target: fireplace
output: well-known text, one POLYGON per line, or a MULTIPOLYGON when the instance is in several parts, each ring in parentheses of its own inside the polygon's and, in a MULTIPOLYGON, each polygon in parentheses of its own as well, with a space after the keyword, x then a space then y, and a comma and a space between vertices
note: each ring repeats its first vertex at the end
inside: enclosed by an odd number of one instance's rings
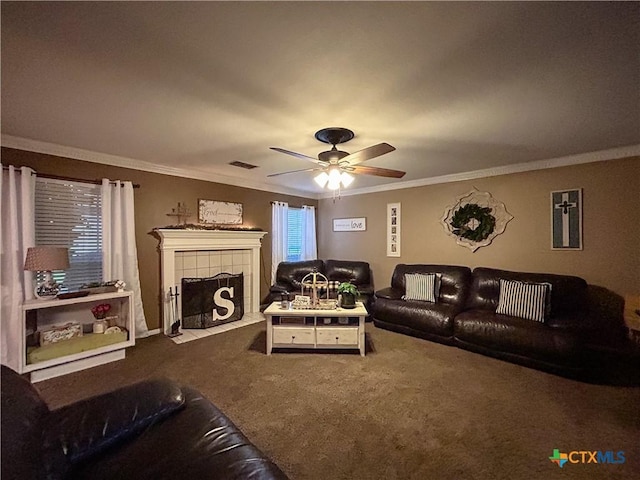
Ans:
MULTIPOLYGON (((164 305, 163 314, 163 330, 165 334, 170 334, 173 315, 170 290, 174 293, 177 285, 181 294, 182 278, 199 278, 212 277, 220 273, 243 274, 243 288, 244 294, 243 307, 244 313, 259 312, 260 296, 260 256, 261 240, 267 232, 259 231, 156 229, 160 237, 162 296, 164 305)), ((181 301, 178 300, 178 315, 181 319, 181 301)))

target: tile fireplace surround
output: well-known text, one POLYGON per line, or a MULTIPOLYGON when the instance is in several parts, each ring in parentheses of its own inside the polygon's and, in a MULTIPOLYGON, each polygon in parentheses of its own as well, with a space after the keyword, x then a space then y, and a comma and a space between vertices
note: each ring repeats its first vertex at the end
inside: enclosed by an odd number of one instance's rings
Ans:
POLYGON ((223 272, 244 274, 244 306, 245 314, 259 313, 260 293, 260 251, 262 238, 268 233, 263 231, 199 230, 177 229, 158 229, 154 230, 160 235, 162 296, 164 304, 163 315, 163 333, 169 334, 172 319, 169 289, 175 290, 175 286, 181 284, 181 277, 209 277, 223 272))

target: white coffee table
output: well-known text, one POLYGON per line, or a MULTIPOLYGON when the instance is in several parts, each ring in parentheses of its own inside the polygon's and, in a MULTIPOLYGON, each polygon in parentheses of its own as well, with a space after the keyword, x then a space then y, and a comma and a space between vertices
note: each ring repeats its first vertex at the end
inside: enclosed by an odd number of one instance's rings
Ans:
POLYGON ((332 349, 359 349, 361 356, 365 356, 365 318, 369 314, 361 302, 356 302, 356 307, 352 309, 339 308, 334 310, 329 310, 281 308, 280 302, 273 302, 264 312, 267 328, 267 339, 266 352, 269 356, 274 348, 332 349))

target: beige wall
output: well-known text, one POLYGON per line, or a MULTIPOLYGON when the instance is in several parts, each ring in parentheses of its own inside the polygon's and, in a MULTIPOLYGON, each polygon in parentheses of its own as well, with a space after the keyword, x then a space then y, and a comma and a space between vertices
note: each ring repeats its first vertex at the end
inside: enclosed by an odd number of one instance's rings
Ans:
MULTIPOLYGON (((209 182, 145 172, 7 148, 2 148, 2 161, 3 165, 29 166, 42 174, 60 175, 87 180, 104 178, 128 180, 141 185, 134 191, 135 205, 136 235, 142 296, 147 323, 150 329, 160 328, 160 269, 159 240, 151 233, 153 229, 176 223, 175 219, 166 215, 181 202, 188 206, 195 215, 188 220, 196 224, 198 198, 243 203, 243 227, 258 227, 268 232, 271 224, 271 201, 287 201, 291 206, 312 205, 317 206, 317 200, 273 193, 209 182)), ((271 261, 271 234, 264 237, 262 249, 261 299, 266 295, 270 281, 271 261)))
POLYGON ((465 265, 470 267, 483 266, 514 270, 577 275, 594 284, 606 287, 622 295, 640 293, 640 157, 630 158, 479 179, 370 194, 344 197, 334 202, 330 199, 321 199, 318 210, 319 252, 320 258, 355 259, 368 261, 372 265, 376 289, 388 286, 394 266, 398 263, 424 263, 465 265), (453 239, 445 234, 440 220, 446 207, 454 202, 456 197, 474 188, 491 193, 495 199, 502 201, 514 218, 507 226, 505 233, 494 239, 492 244, 473 253, 465 247, 458 246, 453 239), (550 191, 583 187, 583 214, 584 247, 583 251, 554 251, 550 249, 550 191), (386 257, 386 203, 401 202, 402 216, 402 256, 397 258, 386 257), (366 232, 332 232, 332 218, 367 217, 366 232))
MULTIPOLYGON (((128 169, 6 148, 2 148, 3 165, 30 166, 40 173, 63 175, 89 180, 105 177, 132 181, 142 186, 135 190, 136 214, 136 234, 143 301, 149 329, 160 328, 159 305, 160 280, 159 241, 151 233, 153 229, 173 223, 166 215, 179 201, 184 202, 195 212, 198 198, 244 203, 244 226, 257 226, 269 232, 271 220, 270 201, 286 201, 295 206, 306 204, 318 206, 318 241, 320 258, 353 259, 368 261, 372 266, 376 288, 387 286, 396 263, 431 263, 494 267, 514 270, 579 275, 591 283, 609 288, 623 295, 640 294, 640 157, 610 161, 371 194, 344 197, 334 202, 330 199, 316 200, 128 169), (457 245, 453 239, 445 234, 439 222, 445 208, 458 196, 474 188, 490 193, 504 204, 514 217, 503 235, 497 237, 490 246, 481 248, 474 253, 457 245), (583 187, 584 227, 584 251, 551 251, 550 244, 549 191, 583 187), (397 258, 386 257, 386 203, 402 202, 402 256, 397 258), (366 232, 332 232, 332 218, 367 217, 366 232)), ((263 267, 261 295, 266 295, 271 267, 271 235, 266 235, 262 247, 263 267)))

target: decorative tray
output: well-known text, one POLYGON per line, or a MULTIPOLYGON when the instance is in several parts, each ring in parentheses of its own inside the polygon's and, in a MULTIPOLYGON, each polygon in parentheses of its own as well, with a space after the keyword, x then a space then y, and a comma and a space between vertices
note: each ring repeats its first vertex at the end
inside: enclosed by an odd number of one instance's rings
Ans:
POLYGON ((67 299, 84 297, 89 295, 89 290, 81 290, 79 291, 71 292, 59 294, 57 296, 58 299, 67 299))
POLYGON ((337 309, 337 300, 320 300, 317 305, 312 305, 309 303, 301 303, 303 302, 298 303, 294 300, 291 304, 291 307, 296 310, 333 310, 337 309))

